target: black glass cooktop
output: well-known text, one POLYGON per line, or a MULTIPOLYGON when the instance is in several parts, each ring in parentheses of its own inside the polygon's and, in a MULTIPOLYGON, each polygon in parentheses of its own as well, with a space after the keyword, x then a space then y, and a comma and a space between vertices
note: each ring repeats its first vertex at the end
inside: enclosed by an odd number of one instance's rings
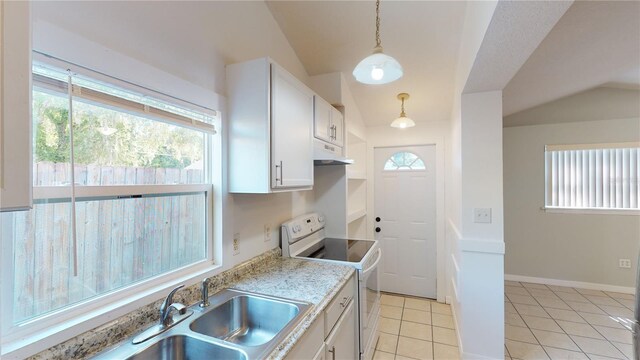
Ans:
POLYGON ((373 241, 330 238, 325 238, 316 246, 303 253, 299 254, 299 256, 303 257, 325 259, 358 263, 362 260, 374 243, 373 241))

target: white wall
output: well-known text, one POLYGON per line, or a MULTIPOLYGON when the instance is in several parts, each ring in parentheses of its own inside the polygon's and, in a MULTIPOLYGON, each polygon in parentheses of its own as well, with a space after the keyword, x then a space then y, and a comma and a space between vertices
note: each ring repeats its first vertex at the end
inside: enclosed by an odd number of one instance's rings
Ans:
POLYGON ((437 227, 436 232, 437 274, 438 278, 437 285, 437 300, 444 303, 448 293, 446 271, 447 263, 449 259, 449 250, 447 246, 445 235, 445 221, 446 217, 445 202, 446 151, 449 139, 449 124, 445 122, 420 122, 414 128, 402 129, 391 128, 387 126, 366 127, 367 155, 367 237, 374 238, 374 221, 375 217, 374 196, 374 181, 375 177, 374 154, 374 148, 379 147, 424 145, 436 144, 436 221, 437 227))
MULTIPOLYGON (((149 88, 219 110, 225 114, 225 65, 268 55, 305 83, 310 81, 304 69, 264 2, 199 2, 193 3, 171 2, 153 3, 145 2, 35 2, 33 8, 35 49, 149 88)), ((216 197, 222 198, 220 206, 214 210, 219 226, 215 231, 223 240, 223 258, 215 257, 227 268, 279 245, 279 224, 292 217, 306 212, 313 201, 313 191, 267 195, 230 195, 226 193, 226 179, 218 174, 216 197), (239 234, 240 255, 232 256, 232 240, 235 233, 239 234), (272 225, 272 241, 264 242, 264 224, 272 225)), ((225 148, 225 119, 220 125, 222 161, 226 163, 225 148)))
MULTIPOLYGON (((220 169, 226 167, 226 131, 225 64, 266 56, 271 57, 307 84, 308 77, 295 53, 280 30, 264 2, 97 2, 33 2, 33 44, 34 50, 203 106, 222 111, 222 118, 217 124, 212 158, 222 166, 214 170, 214 236, 217 240, 215 251, 215 262, 222 265, 216 272, 221 271, 279 245, 279 224, 296 215, 307 212, 314 200, 312 191, 271 195, 231 195, 226 192, 227 180, 220 169), (240 255, 232 256, 232 241, 234 232, 240 236, 240 255), (271 242, 264 242, 263 224, 269 224, 272 228, 271 242)), ((54 334, 35 334, 38 340, 12 354, 18 357, 26 357, 91 329, 163 296, 169 287, 180 280, 174 279, 165 284, 141 293, 139 299, 73 326, 68 326, 54 334)), ((182 283, 190 285, 200 280, 192 277, 182 283)))
POLYGON ((504 273, 503 264, 504 250, 503 227, 502 168, 502 91, 462 94, 461 109, 461 238, 458 243, 459 254, 457 282, 460 335, 466 358, 485 357, 495 359, 502 358, 504 353, 504 273), (488 208, 491 212, 491 223, 474 223, 474 212, 475 208, 488 208))
MULTIPOLYGON (((636 141, 640 140, 640 118, 562 123, 509 127, 504 129, 505 239, 506 246, 505 269, 506 274, 628 287, 634 288, 638 254, 640 250, 640 215, 614 215, 550 213, 540 209, 544 204, 544 145, 636 141), (617 264, 619 258, 632 259, 632 269, 620 269, 617 264)), ((538 115, 549 114, 545 110, 538 115)), ((638 107, 638 97, 634 101, 638 107)))
POLYGON ((501 129, 496 128, 497 119, 502 117, 498 92, 471 94, 462 93, 496 8, 498 1, 468 2, 459 54, 454 102, 450 127, 450 146, 447 150, 447 163, 451 165, 446 178, 447 217, 445 232, 447 244, 450 250, 447 273, 447 284, 450 288, 449 295, 457 327, 461 356, 466 359, 502 358, 504 353, 503 296, 503 253, 502 239, 497 229, 498 225, 489 226, 490 230, 472 225, 463 228, 470 220, 464 218, 473 207, 492 207, 501 214, 501 198, 493 199, 481 196, 485 185, 493 195, 499 192, 492 180, 501 177, 495 172, 502 167, 487 155, 499 153, 495 140, 501 136, 501 129), (493 170, 490 174, 479 173, 475 160, 485 163, 493 170), (480 128, 480 137, 474 139, 473 130, 480 128), (484 180, 480 183, 474 184, 474 176, 479 176, 484 180), (483 116, 475 116, 477 112, 483 116))
POLYGON ((640 118, 640 90, 636 89, 607 87, 603 86, 592 89, 569 96, 504 117, 504 127, 530 125, 568 123, 614 119, 621 119, 640 118))

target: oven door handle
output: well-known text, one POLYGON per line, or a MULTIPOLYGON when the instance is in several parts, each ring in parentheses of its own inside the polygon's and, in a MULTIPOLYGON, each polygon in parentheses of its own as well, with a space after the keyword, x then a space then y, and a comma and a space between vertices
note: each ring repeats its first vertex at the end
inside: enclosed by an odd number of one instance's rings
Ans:
POLYGON ((380 261, 382 256, 382 249, 380 248, 378 248, 377 254, 378 256, 374 263, 367 269, 365 270, 363 270, 362 276, 365 277, 372 271, 375 269, 380 261))

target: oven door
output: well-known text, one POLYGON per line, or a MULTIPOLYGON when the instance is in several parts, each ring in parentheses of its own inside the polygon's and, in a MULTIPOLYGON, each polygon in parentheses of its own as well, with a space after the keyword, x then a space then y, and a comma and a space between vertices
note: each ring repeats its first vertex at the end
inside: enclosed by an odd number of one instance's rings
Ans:
POLYGON ((372 264, 366 268, 359 271, 360 331, 360 351, 361 359, 366 359, 372 357, 374 343, 372 343, 375 339, 380 303, 379 276, 378 265, 382 256, 382 250, 378 248, 373 261, 367 261, 372 264))

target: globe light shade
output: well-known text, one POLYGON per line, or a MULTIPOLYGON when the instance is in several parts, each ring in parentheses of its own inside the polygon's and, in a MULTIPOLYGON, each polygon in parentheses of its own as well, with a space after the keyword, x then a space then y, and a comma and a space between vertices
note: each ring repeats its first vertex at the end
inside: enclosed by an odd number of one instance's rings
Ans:
POLYGON ((376 49, 373 54, 365 58, 357 65, 353 71, 353 75, 358 82, 366 84, 384 84, 392 82, 402 77, 403 75, 403 69, 399 62, 392 57, 387 55, 376 49))
POLYGON ((413 127, 415 126, 415 122, 411 119, 407 117, 403 116, 394 120, 390 125, 391 127, 403 129, 406 128, 413 127))

